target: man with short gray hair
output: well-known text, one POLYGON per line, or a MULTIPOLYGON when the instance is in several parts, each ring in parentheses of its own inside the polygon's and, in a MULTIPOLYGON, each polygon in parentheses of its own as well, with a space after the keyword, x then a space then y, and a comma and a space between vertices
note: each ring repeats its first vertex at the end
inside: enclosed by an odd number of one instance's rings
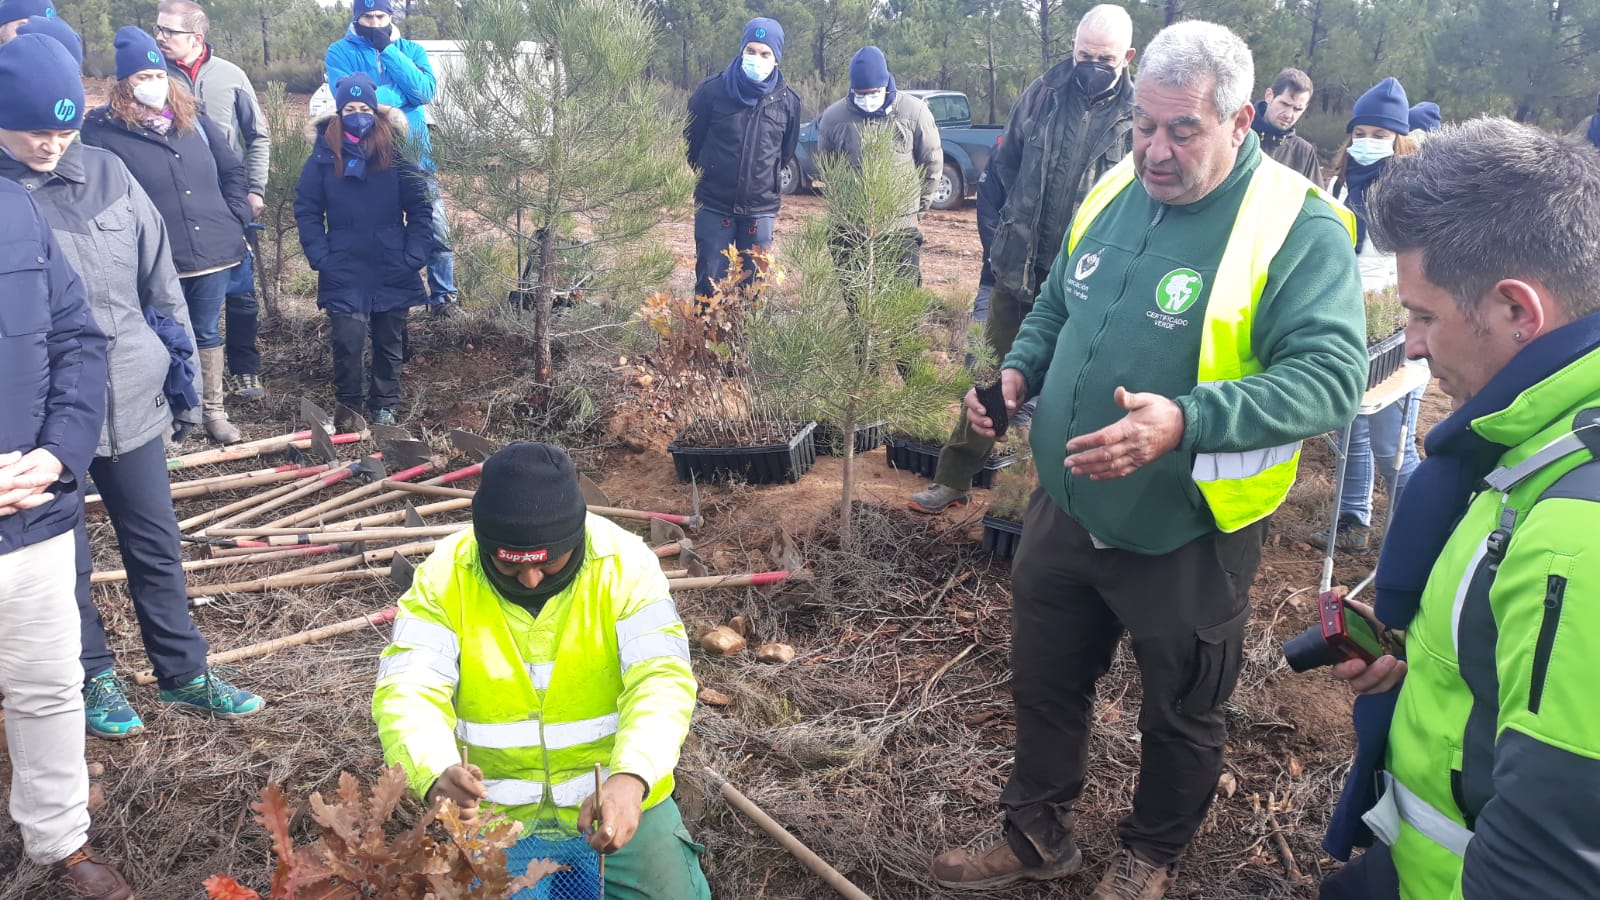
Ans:
POLYGON ((1600 821, 1593 804, 1600 791, 1600 728, 1596 727, 1593 662, 1600 654, 1600 556, 1594 551, 1600 527, 1600 223, 1600 158, 1583 138, 1558 136, 1502 118, 1483 118, 1436 132, 1416 154, 1394 158, 1365 203, 1370 232, 1380 249, 1396 254, 1399 296, 1409 312, 1406 355, 1427 360, 1456 411, 1428 432, 1426 456, 1395 510, 1377 571, 1376 620, 1403 636, 1395 654, 1338 663, 1332 672, 1355 689, 1358 751, 1323 847, 1341 859, 1359 842, 1372 847, 1322 884, 1322 900, 1497 900, 1503 898, 1589 900, 1600 885, 1600 821))
MULTIPOLYGON (((190 0, 165 0, 159 5, 155 34, 159 48, 166 59, 169 75, 190 89, 207 117, 224 132, 233 148, 245 161, 249 205, 253 216, 258 217, 262 211, 270 164, 270 133, 250 79, 237 65, 217 57, 206 39, 210 24, 203 8, 190 0)), ((260 377, 260 357, 257 341, 259 310, 253 282, 254 231, 249 232, 251 247, 226 291, 225 316, 225 355, 229 392, 243 400, 256 401, 266 396, 260 377)))
MULTIPOLYGON (((1015 767, 999 801, 1005 816, 1003 840, 979 851, 951 850, 933 861, 933 876, 948 888, 981 889, 1066 876, 1083 865, 1073 837, 1073 807, 1084 787, 1096 682, 1108 671, 1123 631, 1129 632, 1142 683, 1140 773, 1130 812, 1117 827, 1121 845, 1091 897, 1095 900, 1159 900, 1176 879, 1176 863, 1207 815, 1222 767, 1226 704, 1236 684, 1266 521, 1294 483, 1300 440, 1341 427, 1353 418, 1366 381, 1365 329, 1350 214, 1306 179, 1265 157, 1250 126, 1253 61, 1244 41, 1220 25, 1190 20, 1166 28, 1148 45, 1134 89, 1133 152, 1085 197, 1043 289, 1003 364, 1001 383, 1008 411, 1036 391, 1040 397, 1030 438, 1041 482, 1029 505, 1013 571, 1013 689, 1017 729, 1015 767)), ((973 392, 965 403, 973 429, 992 434, 993 421, 973 392)))

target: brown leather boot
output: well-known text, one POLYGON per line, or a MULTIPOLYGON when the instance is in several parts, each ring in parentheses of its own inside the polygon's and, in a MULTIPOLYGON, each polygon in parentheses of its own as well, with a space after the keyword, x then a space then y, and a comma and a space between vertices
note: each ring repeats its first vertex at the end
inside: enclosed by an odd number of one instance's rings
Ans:
POLYGON ((1167 890, 1176 880, 1177 864, 1158 865, 1147 862, 1129 850, 1121 849, 1113 859, 1089 900, 1163 900, 1167 890))
POLYGON ((100 859, 86 843, 67 858, 53 866, 58 881, 76 896, 88 900, 133 900, 135 894, 117 870, 100 859))
POLYGON ((997 844, 979 853, 963 849, 948 850, 935 858, 930 869, 931 876, 942 886, 956 890, 991 890, 1024 881, 1042 881, 1065 877, 1077 871, 1082 866, 1082 856, 1075 844, 1070 844, 1054 861, 1046 860, 1044 865, 1036 867, 1026 866, 1016 855, 1003 837, 997 844))

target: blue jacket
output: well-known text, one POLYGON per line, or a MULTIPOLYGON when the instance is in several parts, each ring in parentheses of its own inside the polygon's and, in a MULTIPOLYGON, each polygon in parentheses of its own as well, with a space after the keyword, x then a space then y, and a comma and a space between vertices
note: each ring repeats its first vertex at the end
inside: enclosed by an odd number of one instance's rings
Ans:
POLYGON ((51 489, 57 499, 42 506, 0 518, 0 553, 5 553, 61 535, 72 528, 82 506, 81 483, 99 440, 104 413, 107 370, 105 337, 93 321, 82 284, 57 245, 51 228, 24 188, 8 179, 0 179, 0 453, 48 449, 64 466, 60 481, 51 489))
POLYGON ((415 149, 414 155, 423 170, 432 173, 435 169, 430 154, 429 134, 423 107, 435 98, 437 81, 426 51, 417 43, 400 37, 398 29, 391 26, 392 43, 380 54, 367 39, 355 33, 352 25, 343 38, 330 45, 325 55, 326 80, 331 91, 344 76, 357 72, 366 74, 379 86, 377 99, 380 104, 400 109, 405 115, 415 149))
MULTIPOLYGON (((425 303, 428 296, 419 271, 434 250, 432 210, 425 176, 397 150, 394 164, 380 170, 370 168, 365 180, 342 176, 321 133, 330 116, 314 124, 319 135, 298 181, 294 210, 301 244, 309 265, 318 272, 318 306, 331 313, 348 314, 391 311, 425 303)), ((403 121, 395 110, 385 108, 397 130, 396 141, 403 137, 403 121)))

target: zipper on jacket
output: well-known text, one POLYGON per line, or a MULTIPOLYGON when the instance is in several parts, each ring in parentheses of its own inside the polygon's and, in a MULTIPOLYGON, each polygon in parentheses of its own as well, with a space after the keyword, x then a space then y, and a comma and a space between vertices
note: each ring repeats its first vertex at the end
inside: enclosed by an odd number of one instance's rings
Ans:
POLYGON ((1547 580, 1547 589, 1544 600, 1544 613, 1535 648, 1528 703, 1528 711, 1536 714, 1539 712, 1550 660, 1564 602, 1564 595, 1568 578, 1558 575, 1550 575, 1547 580))
MULTIPOLYGON (((1084 356, 1073 394, 1075 398, 1082 394, 1085 379, 1092 366, 1099 344, 1106 331, 1116 306, 1120 304, 1125 295, 1133 270, 1149 244, 1155 230, 1164 219, 1167 205, 1158 203, 1156 211, 1145 231, 1137 251, 1133 253, 1123 272, 1115 298, 1107 307, 1099 327, 1091 339, 1088 350, 1084 356)), ((1077 419, 1075 411, 1070 417, 1067 426, 1067 434, 1070 440, 1076 431, 1077 419)), ((1070 503, 1073 495, 1073 479, 1069 474, 1065 482, 1065 493, 1070 503)), ((1109 205, 1100 215, 1109 211, 1109 205)), ((1087 231, 1083 237, 1088 237, 1087 231)))
POLYGON ((736 187, 734 210, 730 211, 730 217, 739 215, 738 209, 742 207, 749 211, 748 188, 753 176, 753 146, 764 107, 773 94, 766 95, 750 110, 740 151, 740 169, 736 187))

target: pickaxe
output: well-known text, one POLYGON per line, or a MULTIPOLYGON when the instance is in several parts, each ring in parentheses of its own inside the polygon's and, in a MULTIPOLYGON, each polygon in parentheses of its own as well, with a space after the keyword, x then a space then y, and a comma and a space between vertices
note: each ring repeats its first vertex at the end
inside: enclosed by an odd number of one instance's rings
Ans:
POLYGON ((308 400, 301 401, 300 419, 308 428, 284 435, 188 454, 167 460, 168 471, 246 459, 293 449, 308 450, 321 443, 328 453, 318 455, 324 457, 332 455, 331 446, 364 441, 369 433, 364 419, 357 413, 341 407, 341 418, 348 418, 352 425, 347 433, 332 434, 331 418, 308 400))

